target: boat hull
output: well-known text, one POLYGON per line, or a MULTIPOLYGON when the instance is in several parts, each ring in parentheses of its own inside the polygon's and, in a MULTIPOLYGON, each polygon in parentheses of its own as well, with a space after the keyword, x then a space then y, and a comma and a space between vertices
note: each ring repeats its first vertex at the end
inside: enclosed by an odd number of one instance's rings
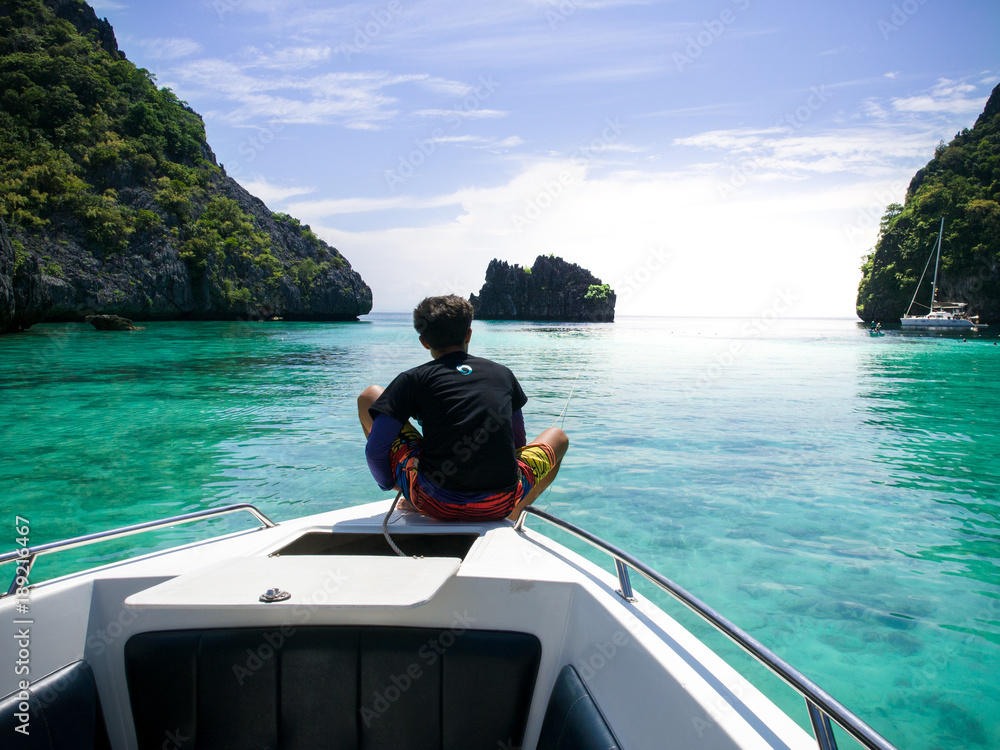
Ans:
POLYGON ((957 318, 953 319, 939 318, 935 319, 923 317, 915 317, 901 319, 901 327, 905 329, 924 330, 942 329, 959 330, 972 330, 976 328, 975 324, 971 320, 957 318))

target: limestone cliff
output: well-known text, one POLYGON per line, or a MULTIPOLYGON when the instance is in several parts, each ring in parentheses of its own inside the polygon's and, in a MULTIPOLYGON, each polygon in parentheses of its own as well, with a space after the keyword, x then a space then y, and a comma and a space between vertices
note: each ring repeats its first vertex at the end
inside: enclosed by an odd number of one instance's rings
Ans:
MULTIPOLYGON (((1000 86, 995 87, 983 111, 972 129, 964 129, 948 144, 941 143, 926 166, 917 172, 907 190, 905 205, 889 204, 881 221, 877 245, 865 261, 857 298, 857 313, 861 320, 895 324, 906 312, 928 260, 934 251, 942 218, 944 227, 936 302, 965 302, 969 315, 978 315, 981 323, 1000 324, 1000 86)), ((926 315, 930 302, 933 262, 922 284, 911 314, 926 315)))
POLYGON ((616 295, 605 283, 581 267, 553 256, 538 256, 530 270, 495 259, 488 266, 485 283, 478 295, 469 296, 477 319, 492 320, 516 320, 613 322, 616 295))
POLYGON ((0 331, 7 329, 10 325, 15 311, 15 305, 13 283, 13 274, 15 263, 15 255, 9 239, 6 224, 0 218, 0 331))
POLYGON ((42 319, 46 308, 43 286, 41 262, 37 255, 18 253, 9 237, 6 223, 0 217, 0 333, 23 330, 42 319))
POLYGON ((274 213, 224 173, 205 138, 201 117, 120 52, 110 25, 81 0, 0 0, 0 332, 22 330, 36 322, 80 320, 92 314, 114 314, 136 320, 171 319, 263 319, 346 320, 371 311, 371 290, 341 254, 292 217, 274 213))

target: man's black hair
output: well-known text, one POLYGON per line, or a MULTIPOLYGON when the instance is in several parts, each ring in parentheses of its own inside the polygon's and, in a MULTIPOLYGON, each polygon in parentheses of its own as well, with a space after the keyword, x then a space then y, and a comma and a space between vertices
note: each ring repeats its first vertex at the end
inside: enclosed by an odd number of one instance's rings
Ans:
POLYGON ((418 304, 413 313, 414 327, 426 343, 433 349, 441 349, 452 346, 463 345, 466 334, 471 326, 474 314, 473 307, 469 301, 456 295, 447 296, 427 297, 418 304))

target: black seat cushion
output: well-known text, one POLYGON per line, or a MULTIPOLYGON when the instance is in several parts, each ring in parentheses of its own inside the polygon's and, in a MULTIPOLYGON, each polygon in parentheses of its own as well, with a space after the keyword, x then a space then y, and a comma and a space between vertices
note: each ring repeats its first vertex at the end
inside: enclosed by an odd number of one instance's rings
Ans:
POLYGON ((183 739, 185 748, 246 748, 392 750, 497 750, 497 746, 518 746, 522 740, 542 649, 537 638, 525 633, 385 627, 289 627, 152 632, 133 636, 125 646, 126 670, 139 749, 159 750, 168 731, 183 739))
POLYGON ((546 711, 537 750, 620 750, 618 743, 589 692, 572 665, 565 665, 561 671, 554 686, 546 711))
POLYGON ((15 692, 0 700, 0 746, 7 748, 22 748, 33 750, 103 750, 110 747, 100 708, 93 672, 86 661, 76 661, 30 684, 26 693, 15 692), (28 719, 25 735, 23 716, 26 712, 28 719))

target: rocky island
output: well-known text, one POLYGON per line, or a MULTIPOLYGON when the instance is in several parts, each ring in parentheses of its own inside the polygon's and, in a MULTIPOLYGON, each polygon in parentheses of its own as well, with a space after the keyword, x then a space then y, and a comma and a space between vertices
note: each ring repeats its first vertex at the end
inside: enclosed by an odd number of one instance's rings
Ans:
POLYGON ((344 257, 292 216, 273 212, 226 174, 206 141, 203 119, 168 89, 157 87, 151 74, 129 62, 118 48, 112 27, 81 0, 7 0, 0 21, 0 332, 19 331, 41 321, 82 321, 89 315, 116 315, 135 320, 228 319, 351 320, 372 310, 372 291, 344 257))
POLYGON ((609 286, 583 268, 554 256, 538 256, 530 269, 493 259, 488 266, 485 283, 478 296, 473 294, 469 297, 478 320, 526 320, 572 322, 578 321, 613 322, 616 296, 609 286))
MULTIPOLYGON (((916 173, 909 185, 904 204, 890 204, 883 215, 876 247, 864 261, 857 299, 857 315, 866 322, 897 324, 905 313, 936 242, 942 216, 945 222, 936 300, 967 302, 967 313, 992 326, 1000 322, 1000 86, 996 86, 973 128, 961 130, 949 144, 940 143, 929 163, 916 173)), ((929 299, 923 299, 924 307, 913 311, 925 315, 929 299)))

